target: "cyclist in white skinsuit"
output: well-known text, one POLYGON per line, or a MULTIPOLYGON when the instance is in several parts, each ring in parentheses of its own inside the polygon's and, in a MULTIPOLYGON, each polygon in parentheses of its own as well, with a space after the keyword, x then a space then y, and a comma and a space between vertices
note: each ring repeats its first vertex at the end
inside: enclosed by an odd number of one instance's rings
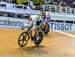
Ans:
POLYGON ((32 15, 31 18, 32 16, 33 28, 31 29, 35 29, 39 27, 42 21, 42 20, 40 16, 41 15, 32 15))
POLYGON ((37 37, 38 33, 37 26, 38 28, 37 24, 38 18, 37 20, 37 15, 31 15, 30 17, 29 15, 28 22, 28 26, 31 31, 32 29, 32 33, 33 37, 35 34, 37 37))
POLYGON ((36 29, 37 25, 36 27, 36 23, 37 19, 36 16, 31 15, 30 17, 32 18, 33 25, 32 30, 36 29))
POLYGON ((40 25, 41 21, 42 23, 42 18, 41 20, 40 15, 31 15, 27 14, 29 15, 27 19, 28 19, 28 23, 27 21, 28 25, 26 25, 30 28, 27 30, 32 30, 33 35, 32 33, 33 37, 35 33, 36 37, 38 34, 38 30, 37 29, 40 25))

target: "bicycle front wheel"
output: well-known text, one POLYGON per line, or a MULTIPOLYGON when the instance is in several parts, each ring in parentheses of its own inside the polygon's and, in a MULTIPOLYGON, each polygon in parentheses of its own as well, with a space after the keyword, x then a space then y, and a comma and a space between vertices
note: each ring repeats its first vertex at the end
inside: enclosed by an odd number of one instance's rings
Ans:
POLYGON ((18 40, 18 45, 21 47, 23 47, 27 45, 29 39, 28 34, 27 32, 22 32, 19 37, 18 40))

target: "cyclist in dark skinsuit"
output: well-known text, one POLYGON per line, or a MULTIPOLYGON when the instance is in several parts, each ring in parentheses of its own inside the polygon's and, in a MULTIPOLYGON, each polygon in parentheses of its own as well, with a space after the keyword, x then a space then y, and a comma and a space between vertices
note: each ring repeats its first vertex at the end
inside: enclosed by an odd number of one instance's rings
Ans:
POLYGON ((43 12, 41 15, 43 20, 42 22, 44 23, 44 26, 46 26, 46 30, 47 32, 48 24, 50 21, 50 15, 47 13, 43 12))

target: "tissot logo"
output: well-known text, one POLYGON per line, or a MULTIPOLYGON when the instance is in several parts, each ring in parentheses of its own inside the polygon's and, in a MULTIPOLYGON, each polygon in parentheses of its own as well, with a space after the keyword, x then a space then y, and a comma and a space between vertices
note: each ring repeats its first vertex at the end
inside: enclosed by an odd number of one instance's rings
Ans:
POLYGON ((73 24, 65 23, 59 23, 53 22, 55 23, 50 23, 50 30, 66 30, 71 31, 73 26, 73 24))

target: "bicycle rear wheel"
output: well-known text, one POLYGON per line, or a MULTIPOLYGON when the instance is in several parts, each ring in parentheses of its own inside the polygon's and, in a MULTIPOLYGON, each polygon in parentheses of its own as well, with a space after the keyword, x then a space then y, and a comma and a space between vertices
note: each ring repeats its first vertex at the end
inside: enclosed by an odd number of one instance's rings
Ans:
POLYGON ((34 42, 37 46, 38 45, 42 42, 43 38, 43 33, 42 32, 38 32, 38 36, 34 38, 34 42))
POLYGON ((28 34, 27 32, 22 32, 19 37, 18 40, 18 45, 21 47, 23 47, 27 45, 29 39, 28 34))

